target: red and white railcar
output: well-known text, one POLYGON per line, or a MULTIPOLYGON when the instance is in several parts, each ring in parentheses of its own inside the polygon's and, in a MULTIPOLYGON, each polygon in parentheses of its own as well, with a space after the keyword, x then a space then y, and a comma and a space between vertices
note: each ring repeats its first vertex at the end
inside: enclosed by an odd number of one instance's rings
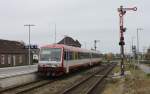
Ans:
POLYGON ((91 50, 88 50, 76 47, 69 46, 61 44, 51 44, 53 45, 48 45, 41 47, 40 51, 40 55, 38 67, 38 71, 40 74, 44 74, 54 76, 60 75, 65 73, 69 73, 71 71, 69 70, 78 69, 80 67, 91 66, 100 62, 101 60, 101 56, 100 52, 95 51, 91 50))

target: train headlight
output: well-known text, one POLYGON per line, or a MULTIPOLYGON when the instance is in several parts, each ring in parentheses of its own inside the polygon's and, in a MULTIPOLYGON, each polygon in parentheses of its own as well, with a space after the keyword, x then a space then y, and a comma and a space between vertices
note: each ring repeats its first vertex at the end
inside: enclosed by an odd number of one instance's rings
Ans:
POLYGON ((39 64, 38 67, 43 67, 44 65, 43 64, 39 64))
POLYGON ((57 67, 58 67, 61 65, 59 64, 54 65, 57 67))
POLYGON ((61 65, 59 64, 52 64, 52 67, 59 67, 61 65))
POLYGON ((54 63, 52 66, 51 64, 51 67, 55 67, 54 63))

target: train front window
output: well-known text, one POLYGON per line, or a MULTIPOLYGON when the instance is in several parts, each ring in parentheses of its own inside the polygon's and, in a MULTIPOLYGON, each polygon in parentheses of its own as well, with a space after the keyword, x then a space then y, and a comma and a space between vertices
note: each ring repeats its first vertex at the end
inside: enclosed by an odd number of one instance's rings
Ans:
POLYGON ((61 59, 61 49, 59 48, 43 48, 42 50, 41 48, 40 56, 40 60, 43 61, 60 61, 61 59))

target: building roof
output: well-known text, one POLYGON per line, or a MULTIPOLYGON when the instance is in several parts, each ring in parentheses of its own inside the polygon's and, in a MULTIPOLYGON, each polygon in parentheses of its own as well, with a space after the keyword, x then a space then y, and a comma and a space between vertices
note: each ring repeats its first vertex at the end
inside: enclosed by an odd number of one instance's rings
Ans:
POLYGON ((74 40, 73 38, 66 36, 68 37, 66 37, 57 43, 60 44, 64 44, 69 46, 80 47, 81 47, 81 45, 79 41, 78 40, 74 40))
POLYGON ((16 41, 6 40, 0 39, 0 53, 23 53, 27 51, 27 49, 25 49, 25 45, 23 43, 16 41))

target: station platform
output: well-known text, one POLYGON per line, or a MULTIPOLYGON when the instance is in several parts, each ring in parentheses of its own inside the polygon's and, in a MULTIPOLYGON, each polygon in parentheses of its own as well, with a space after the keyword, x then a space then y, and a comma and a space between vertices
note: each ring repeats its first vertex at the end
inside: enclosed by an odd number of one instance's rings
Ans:
POLYGON ((14 67, 0 68, 0 79, 2 79, 14 76, 22 75, 32 73, 37 72, 37 65, 27 65, 25 66, 20 66, 14 67))

